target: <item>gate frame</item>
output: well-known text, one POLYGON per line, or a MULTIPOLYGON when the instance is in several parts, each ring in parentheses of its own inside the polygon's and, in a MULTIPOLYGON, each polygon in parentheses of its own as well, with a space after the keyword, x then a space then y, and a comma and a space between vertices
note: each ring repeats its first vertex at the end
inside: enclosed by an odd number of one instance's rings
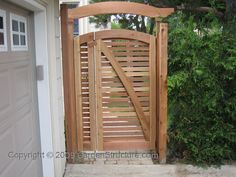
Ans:
POLYGON ((156 149, 159 155, 159 163, 166 163, 167 130, 167 67, 168 53, 167 49, 168 45, 168 26, 166 23, 162 23, 160 17, 166 17, 174 12, 174 8, 158 8, 140 3, 126 2, 113 1, 111 2, 104 2, 87 5, 72 9, 69 10, 66 4, 61 4, 61 24, 62 46, 63 74, 64 95, 65 117, 66 132, 67 156, 68 163, 74 163, 74 159, 75 155, 78 151, 77 143, 78 137, 76 119, 76 101, 75 78, 74 55, 74 46, 73 25, 74 19, 79 19, 84 17, 102 14, 116 14, 120 13, 141 15, 152 18, 156 18, 156 24, 158 28, 156 39, 157 43, 157 71, 157 122, 156 127, 157 127, 156 149))

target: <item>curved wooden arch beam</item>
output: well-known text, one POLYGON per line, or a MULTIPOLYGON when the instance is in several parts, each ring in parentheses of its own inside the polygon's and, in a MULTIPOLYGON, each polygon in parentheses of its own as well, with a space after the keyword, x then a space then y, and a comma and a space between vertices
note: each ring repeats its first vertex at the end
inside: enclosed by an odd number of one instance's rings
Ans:
POLYGON ((129 2, 114 1, 110 2, 103 2, 91 4, 84 6, 83 6, 69 10, 69 12, 68 17, 72 19, 77 19, 90 16, 105 14, 130 14, 141 15, 153 18, 158 17, 165 17, 169 15, 174 12, 174 8, 158 8, 151 6, 139 3, 129 2))
POLYGON ((105 30, 96 32, 92 32, 79 36, 80 40, 80 44, 82 44, 90 41, 102 39, 131 39, 140 41, 145 43, 149 43, 150 41, 150 37, 152 37, 153 36, 146 33, 139 32, 130 30, 119 29, 115 29, 113 30, 105 30))

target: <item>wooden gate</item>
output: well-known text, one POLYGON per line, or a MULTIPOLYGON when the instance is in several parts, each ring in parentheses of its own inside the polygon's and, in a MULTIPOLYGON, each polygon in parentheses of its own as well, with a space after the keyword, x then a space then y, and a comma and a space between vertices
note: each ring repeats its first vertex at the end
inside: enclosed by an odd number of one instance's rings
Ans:
POLYGON ((109 30, 99 32, 86 34, 75 38, 74 43, 75 76, 77 100, 76 101, 76 109, 78 113, 76 118, 79 126, 78 129, 80 135, 83 134, 79 139, 78 144, 79 150, 118 150, 155 149, 156 129, 156 119, 156 37, 143 33, 125 30, 109 30))
MULTIPOLYGON (((61 6, 63 72, 66 127, 67 150, 70 154, 85 150, 121 150, 152 149, 158 152, 160 162, 165 162, 166 153, 167 119, 167 24, 161 22, 157 17, 165 17, 171 14, 174 10, 170 8, 157 8, 150 6, 137 3, 125 2, 103 2, 75 8, 69 11, 65 4, 61 6), (138 32, 126 30, 112 30, 90 33, 74 38, 73 33, 73 20, 88 16, 100 14, 114 14, 114 13, 137 14, 157 19, 157 36, 150 35, 138 32)), ((68 155, 68 163, 74 163, 73 156, 68 155)))

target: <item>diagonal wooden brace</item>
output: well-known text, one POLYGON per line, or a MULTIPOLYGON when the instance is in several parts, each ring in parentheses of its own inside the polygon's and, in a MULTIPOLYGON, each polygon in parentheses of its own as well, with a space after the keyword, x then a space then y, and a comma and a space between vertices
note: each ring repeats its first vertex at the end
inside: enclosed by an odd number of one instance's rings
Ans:
POLYGON ((103 41, 99 40, 96 42, 101 44, 101 50, 110 62, 113 68, 119 77, 126 90, 132 101, 142 128, 142 131, 143 129, 145 139, 148 140, 150 139, 150 127, 146 117, 143 111, 143 109, 140 103, 133 87, 132 84, 129 79, 126 75, 119 63, 115 60, 115 58, 113 54, 106 45, 103 41))

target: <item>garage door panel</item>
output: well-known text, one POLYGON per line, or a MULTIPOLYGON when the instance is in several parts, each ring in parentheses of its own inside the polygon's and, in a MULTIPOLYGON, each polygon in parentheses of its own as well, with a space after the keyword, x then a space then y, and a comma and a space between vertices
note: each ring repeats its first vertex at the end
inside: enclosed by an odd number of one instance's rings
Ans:
MULTIPOLYGON (((9 128, 7 126, 7 130, 6 128, 5 132, 0 132, 0 145, 1 143, 0 150, 0 174, 3 172, 6 167, 12 163, 12 160, 8 157, 8 153, 12 151, 12 152, 15 151, 14 134, 13 127, 9 128)), ((4 175, 0 175, 1 176, 3 176, 4 175)))
POLYGON ((25 101, 30 101, 29 99, 31 95, 31 91, 32 92, 30 88, 31 88, 30 85, 31 81, 30 74, 31 74, 30 69, 30 65, 28 64, 22 64, 19 66, 15 66, 17 67, 13 68, 14 76, 13 81, 14 79, 13 86, 15 88, 14 93, 15 91, 15 98, 17 105, 21 105, 24 104, 25 101))
MULTIPOLYGON (((6 177, 15 177, 22 176, 22 175, 27 168, 33 163, 35 163, 33 162, 35 161, 30 158, 26 158, 24 161, 23 159, 19 160, 15 158, 13 158, 10 164, 10 165, 6 166, 8 167, 4 169, 1 175, 1 176, 6 177)), ((25 148, 22 152, 34 152, 32 146, 29 145, 29 146, 25 148)), ((31 177, 29 176, 24 176, 27 177, 31 177)))
POLYGON ((5 53, 1 53, 1 57, 0 64, 12 63, 24 61, 28 61, 30 60, 29 57, 29 53, 27 52, 3 52, 5 53))
MULTIPOLYGON (((17 160, 16 158, 14 165, 18 172, 17 174, 20 176, 22 176, 19 174, 22 174, 25 170, 26 168, 30 166, 31 163, 33 163, 33 159, 31 158, 27 158, 24 160, 17 160)), ((22 152, 26 152, 28 153, 33 152, 31 153, 35 152, 34 146, 31 145, 33 144, 29 144, 25 147, 26 148, 22 150, 22 152)))
POLYGON ((22 66, 18 68, 14 69, 15 70, 15 74, 14 78, 15 82, 14 83, 14 87, 16 90, 15 89, 16 94, 16 98, 18 102, 21 98, 28 96, 29 96, 30 91, 29 90, 29 83, 30 83, 29 79, 29 75, 28 66, 26 65, 24 66, 22 66))
POLYGON ((37 166, 37 164, 38 166, 37 161, 33 161, 25 170, 22 174, 21 177, 38 177, 38 170, 37 166))
MULTIPOLYGON (((31 68, 31 66, 29 62, 16 62, 18 63, 10 64, 6 64, 0 65, 0 91, 1 89, 0 96, 1 100, 0 101, 0 123, 7 119, 8 116, 12 117, 13 113, 17 113, 17 111, 27 104, 27 103, 32 105, 32 101, 33 101, 32 97, 33 93, 31 87, 32 89, 32 79, 30 74, 32 73, 31 68), (6 69, 1 69, 4 68, 6 69)), ((33 107, 30 109, 34 109, 33 107)))
MULTIPOLYGON (((0 52, 0 156, 0 177, 42 177, 42 168, 41 159, 39 158, 32 160, 32 158, 28 158, 25 160, 19 160, 15 158, 8 158, 7 156, 10 151, 27 153, 34 152, 40 152, 39 122, 37 112, 38 112, 37 107, 36 73, 34 43, 34 20, 33 13, 26 10, 11 3, 3 2, 0 0, 1 9, 6 10, 7 22, 7 33, 8 52, 0 52), (27 33, 28 49, 23 47, 25 51, 13 51, 11 47, 10 17, 14 13, 20 22, 22 16, 26 18, 27 33)), ((22 46, 16 46, 18 49, 22 46)))
POLYGON ((17 119, 18 119, 16 123, 15 129, 16 141, 17 147, 17 151, 21 151, 30 143, 32 143, 32 136, 33 134, 32 127, 33 129, 32 124, 33 126, 32 119, 33 115, 31 111, 29 112, 28 112, 23 115, 18 117, 17 119))
MULTIPOLYGON (((26 115, 29 114, 30 110, 31 112, 33 108, 32 102, 29 102, 17 109, 14 107, 8 111, 1 115, 0 120, 1 120, 0 125, 0 135, 3 131, 4 132, 10 127, 15 127, 15 126, 19 119, 20 119, 26 115)), ((32 121, 33 121, 31 127, 32 125, 32 129, 35 129, 35 123, 36 123, 33 117, 35 116, 33 115, 31 115, 32 121)), ((32 132, 35 133, 35 131, 32 132)))
POLYGON ((1 124, 0 128, 1 132, 0 141, 1 146, 0 147, 0 161, 1 167, 4 169, 0 169, 3 175, 0 175, 0 176, 9 177, 16 172, 20 175, 20 171, 23 171, 32 161, 33 163, 32 159, 28 158, 25 160, 18 160, 15 158, 9 158, 8 156, 9 152, 24 152, 28 153, 33 152, 37 152, 40 150, 38 149, 36 141, 38 141, 32 138, 36 136, 36 135, 34 131, 33 131, 35 126, 33 120, 32 121, 33 114, 31 110, 32 108, 31 104, 26 104, 26 105, 15 113, 15 115, 11 115, 7 121, 2 124, 1 124), (13 172, 12 168, 14 168, 13 172), (11 118, 14 117, 14 119, 11 118))
MULTIPOLYGON (((11 89, 9 78, 9 73, 8 69, 1 69, 0 67, 0 92, 1 90, 0 95, 1 100, 0 103, 0 117, 1 118, 4 119, 4 118, 5 117, 1 116, 2 115, 8 111, 10 110, 11 105, 11 101, 10 97, 11 93, 10 87, 11 89)), ((0 124, 2 120, 0 119, 0 124)))

